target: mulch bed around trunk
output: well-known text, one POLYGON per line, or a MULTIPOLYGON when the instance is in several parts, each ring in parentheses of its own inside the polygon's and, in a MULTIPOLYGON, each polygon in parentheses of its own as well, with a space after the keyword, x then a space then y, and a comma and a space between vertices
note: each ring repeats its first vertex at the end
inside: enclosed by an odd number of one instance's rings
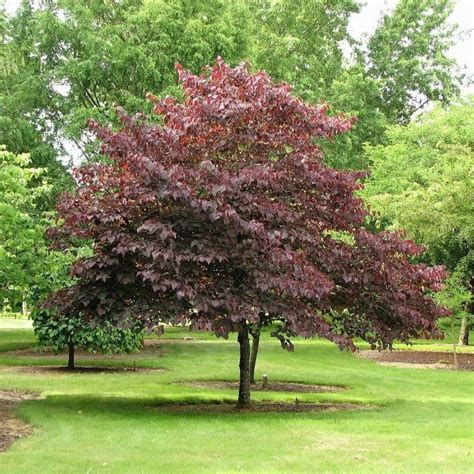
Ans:
MULTIPOLYGON (((252 391, 284 392, 301 393, 315 393, 338 392, 344 390, 344 387, 332 386, 326 386, 289 382, 269 382, 264 388, 261 383, 250 386, 252 391)), ((239 382, 213 381, 192 381, 190 382, 181 382, 185 385, 202 388, 230 389, 237 390, 239 389, 239 382)))
POLYGON ((74 370, 70 370, 66 367, 48 366, 8 366, 1 369, 6 370, 11 370, 24 373, 42 375, 47 374, 52 375, 56 374, 65 375, 90 374, 102 374, 125 373, 135 373, 162 372, 165 370, 160 368, 122 367, 92 366, 77 366, 74 370))
POLYGON ((0 390, 0 452, 7 450, 10 445, 16 440, 28 435, 32 432, 32 428, 21 420, 15 417, 15 408, 18 403, 23 400, 29 400, 38 398, 38 395, 34 393, 15 390, 0 390))
POLYGON ((192 404, 168 404, 152 407, 154 409, 159 409, 177 413, 218 414, 251 413, 262 413, 279 412, 284 413, 307 412, 334 411, 362 410, 373 409, 374 406, 365 404, 343 403, 321 403, 299 402, 292 403, 272 402, 252 402, 250 407, 242 408, 237 408, 235 403, 192 404))
MULTIPOLYGON (((391 351, 360 351, 359 355, 376 361, 380 363, 403 367, 446 369, 455 370, 454 356, 452 352, 415 351, 411 350, 395 350, 391 351)), ((463 370, 474 370, 474 354, 457 353, 456 357, 457 361, 457 368, 463 370)))
MULTIPOLYGON (((93 353, 79 349, 75 349, 75 357, 88 360, 121 360, 125 359, 130 360, 142 358, 144 354, 149 355, 153 355, 153 357, 161 357, 163 354, 163 349, 156 344, 146 344, 146 340, 144 347, 137 352, 125 355, 117 354, 109 354, 93 353)), ((39 350, 35 348, 28 348, 30 349, 25 349, 9 351, 3 354, 8 356, 21 357, 45 357, 55 359, 62 360, 66 357, 67 359, 67 351, 64 351, 58 354, 54 354, 51 350, 39 350)))

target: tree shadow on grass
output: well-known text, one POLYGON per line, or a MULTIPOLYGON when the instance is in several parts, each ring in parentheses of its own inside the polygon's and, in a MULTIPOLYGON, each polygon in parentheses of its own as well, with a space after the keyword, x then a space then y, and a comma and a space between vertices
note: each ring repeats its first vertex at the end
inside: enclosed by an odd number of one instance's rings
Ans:
POLYGON ((333 402, 326 401, 318 402, 299 401, 291 403, 268 399, 264 401, 254 401, 251 408, 241 410, 235 408, 236 399, 228 397, 215 397, 204 394, 200 396, 183 395, 144 397, 126 397, 87 395, 49 395, 44 399, 28 402, 24 402, 24 406, 41 403, 43 412, 60 413, 72 412, 95 417, 107 414, 114 416, 133 416, 133 418, 166 417, 174 417, 193 416, 205 418, 216 415, 269 416, 278 414, 279 417, 310 416, 318 416, 327 412, 338 415, 345 414, 350 416, 350 412, 380 408, 375 405, 363 404, 357 401, 333 402))

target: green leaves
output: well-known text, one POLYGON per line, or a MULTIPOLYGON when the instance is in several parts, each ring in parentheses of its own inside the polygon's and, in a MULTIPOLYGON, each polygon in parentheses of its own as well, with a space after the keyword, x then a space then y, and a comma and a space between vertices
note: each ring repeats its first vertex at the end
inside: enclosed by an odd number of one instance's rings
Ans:
MULTIPOLYGON (((406 229, 409 236, 426 246, 432 262, 443 264, 462 275, 461 282, 468 286, 470 277, 474 272, 474 155, 473 151, 474 137, 474 100, 471 98, 446 110, 439 106, 409 125, 390 129, 388 133, 388 146, 368 147, 367 152, 373 163, 373 173, 362 194, 374 210, 390 220, 393 227, 406 229)), ((453 307, 460 308, 456 303, 453 307)))
POLYGON ((219 0, 185 2, 181 0, 155 0, 147 2, 111 2, 105 7, 102 1, 83 2, 59 0, 40 6, 30 24, 38 41, 37 48, 43 64, 40 76, 48 81, 48 89, 51 97, 48 106, 64 136, 78 144, 87 157, 93 157, 97 150, 86 131, 86 121, 91 117, 102 123, 113 122, 117 125, 114 109, 118 103, 129 113, 152 110, 144 98, 149 91, 161 96, 177 94, 175 64, 179 62, 196 72, 220 55, 235 63, 246 55, 248 17, 245 7, 238 2, 219 0))
POLYGON ((296 93, 305 99, 316 102, 327 99, 327 93, 332 83, 341 74, 343 59, 342 42, 352 42, 347 28, 350 15, 359 10, 359 3, 355 0, 334 0, 330 2, 323 2, 312 0, 299 1, 289 0, 271 1, 250 1, 255 18, 252 34, 255 38, 252 48, 253 61, 257 67, 265 69, 273 79, 287 81, 293 85, 296 93))
POLYGON ((369 41, 367 63, 369 76, 381 81, 383 99, 382 110, 392 123, 407 123, 415 111, 419 110, 430 101, 440 101, 446 104, 459 93, 459 88, 462 77, 457 69, 455 60, 450 58, 447 53, 453 43, 456 26, 449 23, 448 19, 453 10, 454 3, 450 0, 399 0, 393 12, 383 17, 377 29, 369 41))
POLYGON ((56 353, 64 351, 71 342, 75 347, 92 352, 100 352, 105 354, 118 353, 130 353, 136 351, 142 346, 144 334, 140 327, 120 328, 108 322, 92 325, 79 317, 72 316, 68 317, 59 315, 44 309, 36 309, 33 313, 33 325, 38 345, 42 347, 50 347, 56 353))
POLYGON ((453 61, 446 53, 457 30, 447 23, 453 5, 447 0, 400 1, 394 11, 382 19, 378 28, 367 44, 357 43, 348 32, 349 18, 360 11, 360 0, 334 0, 327 2, 316 0, 162 0, 107 2, 101 1, 55 0, 32 6, 26 1, 13 18, 5 21, 5 29, 0 49, 0 57, 5 65, 0 75, 0 141, 15 153, 29 151, 35 165, 48 168, 57 192, 72 184, 58 160, 57 150, 68 140, 76 145, 83 158, 98 159, 98 143, 87 131, 86 123, 90 117, 102 125, 120 126, 113 110, 119 103, 127 113, 144 112, 151 115, 151 106, 145 99, 146 94, 181 97, 174 68, 177 62, 195 74, 219 56, 232 65, 248 59, 255 70, 264 69, 276 80, 291 83, 297 95, 314 103, 326 100, 333 105, 332 113, 344 112, 356 116, 359 120, 350 133, 325 146, 328 164, 343 169, 367 169, 369 165, 363 151, 364 142, 374 145, 384 143, 384 131, 387 123, 407 122, 415 110, 431 100, 440 100, 447 104, 459 91, 460 76, 453 61), (352 64, 346 64, 343 51, 349 51, 355 58, 352 64))
POLYGON ((9 301, 12 306, 18 306, 22 300, 31 302, 48 292, 68 283, 67 272, 70 264, 75 257, 75 252, 57 252, 49 250, 45 235, 45 229, 50 221, 48 216, 41 212, 41 203, 54 191, 51 185, 46 179, 46 169, 33 167, 28 154, 16 155, 0 149, 0 297, 9 301))
POLYGON ((39 264, 37 260, 40 243, 42 239, 42 227, 38 219, 36 208, 36 202, 49 188, 47 184, 42 182, 36 186, 32 186, 33 180, 39 181, 44 170, 32 168, 28 155, 14 155, 0 148, 0 293, 3 298, 7 298, 13 303, 18 303, 31 286, 33 282, 31 275, 36 273, 39 264))

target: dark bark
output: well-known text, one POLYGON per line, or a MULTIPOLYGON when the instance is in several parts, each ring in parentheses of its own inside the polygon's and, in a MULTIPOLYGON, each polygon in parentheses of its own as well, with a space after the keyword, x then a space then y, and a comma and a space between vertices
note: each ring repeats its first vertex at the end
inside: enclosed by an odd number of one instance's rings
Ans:
POLYGON ((70 370, 74 370, 75 368, 75 349, 74 344, 70 342, 68 345, 69 352, 68 353, 68 364, 67 368, 70 370))
POLYGON ((246 327, 242 327, 239 331, 238 336, 238 340, 240 348, 240 364, 239 362, 240 373, 239 392, 237 406, 239 408, 244 408, 250 406, 250 346, 248 329, 246 327))
POLYGON ((260 327, 251 333, 252 337, 252 345, 250 359, 250 380, 251 384, 256 384, 255 377, 255 373, 256 363, 259 349, 260 331, 260 327))

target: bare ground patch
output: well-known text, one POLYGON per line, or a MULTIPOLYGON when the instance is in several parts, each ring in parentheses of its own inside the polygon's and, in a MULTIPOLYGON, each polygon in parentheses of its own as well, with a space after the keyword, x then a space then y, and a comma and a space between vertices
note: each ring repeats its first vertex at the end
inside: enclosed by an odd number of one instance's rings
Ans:
POLYGON ((21 420, 15 417, 15 409, 17 404, 23 400, 29 400, 39 398, 36 393, 14 390, 0 390, 0 452, 7 450, 10 445, 16 440, 28 435, 32 432, 32 428, 21 420))
MULTIPOLYGON (((143 358, 144 354, 146 356, 161 357, 163 354, 163 349, 156 344, 149 344, 145 341, 144 347, 135 353, 123 355, 121 354, 104 354, 88 352, 80 349, 76 349, 75 354, 77 358, 89 360, 131 360, 143 358)), ((40 350, 36 348, 30 348, 26 349, 9 351, 4 354, 8 356, 19 357, 45 357, 59 360, 63 360, 67 355, 66 351, 56 354, 50 350, 40 350)))
MULTIPOLYGON (((290 382, 270 382, 265 386, 258 384, 252 385, 252 391, 279 392, 304 393, 315 393, 338 392, 344 390, 344 387, 332 386, 327 386, 290 382)), ((191 381, 189 382, 182 382, 183 385, 204 388, 229 389, 238 390, 239 386, 239 382, 217 381, 191 381)))
POLYGON ((456 359, 457 365, 455 365, 455 361, 453 353, 445 352, 423 351, 402 350, 386 351, 368 351, 359 351, 359 356, 365 357, 376 361, 382 364, 391 365, 408 368, 422 368, 445 369, 451 370, 455 369, 466 370, 474 370, 474 354, 457 354, 456 359))
POLYGON ((293 403, 271 402, 253 402, 250 407, 243 408, 239 408, 233 403, 190 404, 168 404, 152 407, 154 409, 159 409, 171 412, 180 413, 226 414, 241 413, 268 413, 272 412, 279 413, 311 412, 332 411, 365 410, 374 408, 374 406, 361 404, 349 403, 321 403, 299 402, 293 403))

